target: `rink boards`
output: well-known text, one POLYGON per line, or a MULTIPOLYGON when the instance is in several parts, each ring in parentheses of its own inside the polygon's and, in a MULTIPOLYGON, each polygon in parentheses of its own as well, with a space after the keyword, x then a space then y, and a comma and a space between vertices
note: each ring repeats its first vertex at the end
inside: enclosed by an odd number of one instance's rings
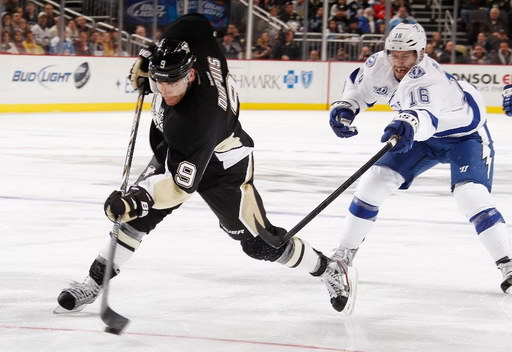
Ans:
MULTIPOLYGON (((136 94, 131 87, 128 77, 128 73, 133 62, 133 58, 65 56, 0 55, 0 113, 70 111, 109 111, 132 110, 136 99, 136 94)), ((326 110, 332 101, 339 99, 346 79, 353 70, 360 66, 361 62, 322 62, 233 60, 229 62, 230 71, 238 87, 242 109, 295 110, 326 110)), ((458 79, 465 80, 475 85, 483 94, 489 112, 501 113, 501 92, 503 85, 511 82, 511 66, 485 65, 446 65, 447 70, 458 79)), ((373 110, 389 110, 384 102, 378 102, 373 110)), ((149 106, 150 99, 146 99, 145 108, 149 106)))

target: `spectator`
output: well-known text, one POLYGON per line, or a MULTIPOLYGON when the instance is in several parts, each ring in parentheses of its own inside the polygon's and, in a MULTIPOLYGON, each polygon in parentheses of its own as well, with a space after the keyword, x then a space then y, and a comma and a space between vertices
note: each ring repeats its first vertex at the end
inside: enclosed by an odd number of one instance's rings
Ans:
POLYGON ((4 6, 5 6, 5 10, 7 13, 11 13, 15 12, 17 7, 19 7, 19 0, 3 0, 4 6))
POLYGON ((102 46, 104 56, 115 56, 115 46, 113 43, 112 36, 111 32, 104 32, 100 34, 100 38, 102 46))
POLYGON ((372 53, 370 47, 366 46, 363 46, 361 49, 360 53, 358 57, 358 61, 365 61, 370 57, 372 53))
POLYGON ((338 61, 348 61, 349 57, 349 55, 345 52, 344 48, 339 48, 336 53, 336 55, 335 59, 338 61))
MULTIPOLYGON (((376 20, 380 21, 384 21, 386 13, 386 0, 379 0, 378 2, 374 4, 372 8, 374 12, 376 20)), ((391 16, 393 16, 393 12, 391 8, 390 15, 391 16)))
POLYGON ((414 24, 418 22, 411 16, 409 14, 406 7, 405 6, 401 6, 398 10, 396 16, 394 16, 390 21, 390 25, 389 23, 390 30, 394 28, 397 25, 401 23, 405 23, 414 24))
POLYGON ((327 37, 329 39, 336 39, 340 33, 338 25, 336 21, 337 20, 331 19, 328 21, 327 34, 328 32, 327 37))
POLYGON ((509 42, 507 41, 502 41, 499 46, 499 50, 492 56, 491 61, 492 64, 505 65, 512 65, 512 51, 510 48, 509 42))
POLYGON ((353 34, 362 35, 363 33, 363 31, 358 27, 358 23, 359 23, 357 19, 351 19, 349 23, 349 26, 346 28, 345 33, 349 34, 353 34))
POLYGON ((363 10, 363 14, 362 15, 357 17, 359 23, 358 24, 359 28, 361 29, 364 34, 375 34, 377 29, 377 24, 375 19, 373 9, 370 7, 368 7, 363 10))
MULTIPOLYGON (((439 57, 439 62, 442 63, 451 63, 451 55, 452 49, 454 45, 452 41, 448 41, 445 46, 440 56, 439 57)), ((469 62, 469 58, 465 56, 461 51, 455 50, 455 63, 459 64, 462 63, 467 63, 469 62)))
POLYGON ((337 24, 338 30, 339 33, 343 33, 345 30, 349 25, 349 20, 346 15, 346 11, 340 8, 338 8, 335 15, 329 20, 335 20, 337 24))
POLYGON ((11 14, 11 23, 13 31, 10 33, 11 37, 13 36, 14 32, 14 31, 22 29, 20 28, 20 24, 22 17, 22 16, 19 12, 15 12, 11 14))
POLYGON ((19 24, 17 29, 14 30, 17 31, 19 31, 18 30, 24 33, 25 32, 30 28, 26 19, 22 17, 19 21, 19 24))
POLYGON ((12 18, 10 13, 5 13, 3 14, 2 15, 1 22, 1 26, 0 27, 2 31, 7 30, 11 38, 14 33, 14 28, 12 24, 12 18))
POLYGON ((263 32, 258 39, 252 53, 252 59, 256 59, 263 60, 271 59, 272 50, 272 46, 270 44, 270 36, 268 32, 263 32))
POLYGON ((318 7, 320 8, 317 8, 314 15, 310 17, 309 24, 309 31, 311 32, 320 33, 322 32, 323 24, 323 15, 324 11, 323 7, 318 7))
POLYGON ((96 30, 92 30, 90 34, 89 41, 91 44, 93 51, 93 55, 96 56, 103 56, 103 46, 101 42, 100 41, 100 33, 96 30))
POLYGON ((319 61, 320 59, 320 55, 318 50, 317 50, 314 49, 309 52, 309 61, 319 61))
POLYGON ((11 42, 10 38, 10 34, 7 30, 3 30, 1 33, 0 52, 1 53, 17 54, 19 53, 15 45, 11 42))
POLYGON ((332 17, 335 17, 338 10, 343 10, 344 13, 348 13, 346 12, 350 9, 349 8, 347 5, 347 1, 345 0, 338 0, 331 6, 329 14, 331 18, 332 17))
POLYGON ((298 60, 300 57, 300 49, 298 45, 294 40, 294 32, 289 30, 284 33, 284 38, 278 45, 274 57, 279 60, 298 60))
POLYGON ((146 29, 143 25, 139 24, 137 25, 136 25, 134 33, 135 34, 141 37, 146 38, 147 38, 147 33, 146 29))
POLYGON ((38 13, 36 5, 31 1, 30 1, 26 3, 23 17, 25 18, 29 26, 34 26, 37 22, 37 17, 38 13))
POLYGON ((40 12, 38 15, 38 20, 37 24, 31 27, 31 32, 33 33, 36 43, 42 47, 46 50, 50 49, 49 48, 50 35, 49 30, 46 25, 47 21, 47 14, 44 12, 40 12))
POLYGON ((67 32, 65 30, 64 32, 64 40, 62 43, 62 52, 61 54, 60 49, 61 43, 60 38, 58 35, 54 37, 50 40, 50 54, 74 55, 75 55, 75 47, 73 41, 67 36, 67 32))
POLYGON ((13 43, 17 50, 19 54, 23 54, 25 53, 25 49, 23 45, 24 37, 24 33, 26 33, 19 30, 15 32, 14 36, 13 43))
POLYGON ((469 24, 469 15, 471 11, 484 9, 486 6, 486 0, 464 0, 461 5, 461 13, 460 17, 463 24, 464 24, 465 28, 467 28, 469 24))
POLYGON ((31 31, 27 31, 25 34, 25 39, 22 43, 26 54, 38 55, 42 55, 46 53, 44 48, 38 44, 37 44, 35 40, 34 35, 31 31))
POLYGON ((432 38, 430 42, 432 45, 437 56, 439 56, 441 53, 444 47, 444 43, 443 41, 441 32, 434 32, 432 36, 432 38))
POLYGON ((470 61, 473 64, 488 64, 490 63, 490 59, 489 59, 485 50, 483 46, 479 44, 475 44, 471 52, 470 61))
POLYGON ((242 49, 241 48, 238 44, 234 42, 233 37, 234 36, 230 33, 228 32, 224 34, 223 39, 220 46, 223 53, 227 59, 239 59, 241 54, 242 49))
POLYGON ((46 28, 50 28, 54 26, 55 25, 55 21, 54 8, 52 4, 48 3, 46 3, 43 8, 43 12, 46 13, 47 17, 47 19, 46 28))
POLYGON ((488 53, 489 53, 495 50, 493 48, 493 43, 488 39, 487 35, 483 32, 479 32, 477 36, 477 37, 476 41, 474 45, 479 45, 483 46, 484 50, 488 53))
POLYGON ((412 12, 411 11, 411 7, 408 0, 394 0, 396 1, 392 1, 392 11, 394 12, 398 12, 398 10, 400 7, 404 7, 406 8, 408 13, 412 12))
POLYGON ((366 8, 370 8, 367 0, 354 0, 348 4, 349 17, 351 18, 355 18, 359 17, 360 14, 363 13, 366 8))
POLYGON ((48 30, 51 39, 59 35, 60 25, 59 26, 60 20, 60 16, 56 16, 55 19, 55 24, 51 27, 48 30))
POLYGON ((431 58, 439 62, 439 58, 432 43, 431 42, 427 44, 425 48, 425 53, 431 58))
POLYGON ((502 30, 506 32, 504 33, 508 33, 508 26, 504 18, 500 18, 500 11, 498 8, 494 7, 489 10, 489 31, 492 33, 499 32, 502 30))
POLYGON ((79 34, 81 32, 85 32, 89 33, 90 32, 90 28, 87 26, 87 22, 84 16, 77 16, 75 20, 76 26, 78 30, 79 34))
POLYGON ((377 19, 377 30, 376 34, 385 35, 386 33, 386 27, 385 22, 381 21, 380 23, 377 19))
POLYGON ((237 43, 241 48, 244 48, 245 46, 245 39, 239 32, 238 27, 235 27, 237 26, 233 24, 229 24, 227 28, 227 32, 232 34, 233 38, 233 42, 237 43))
POLYGON ((67 36, 71 41, 75 42, 79 37, 79 31, 76 24, 75 20, 71 19, 70 19, 67 24, 66 28, 67 36))
POLYGON ((284 8, 284 11, 279 17, 280 20, 288 25, 293 31, 297 31, 302 25, 302 20, 298 14, 294 11, 293 3, 291 2, 287 2, 284 8))
POLYGON ((91 44, 89 40, 89 35, 88 31, 81 31, 79 35, 79 39, 74 43, 75 49, 76 54, 82 56, 92 56, 94 52, 94 51, 91 44))

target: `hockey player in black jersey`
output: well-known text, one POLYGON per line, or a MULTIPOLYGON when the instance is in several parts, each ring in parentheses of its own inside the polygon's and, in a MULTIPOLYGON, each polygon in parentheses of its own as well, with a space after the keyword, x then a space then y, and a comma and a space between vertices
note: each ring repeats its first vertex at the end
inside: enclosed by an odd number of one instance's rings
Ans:
MULTIPOLYGON (((118 191, 114 191, 105 202, 105 212, 112 221, 117 215, 122 217, 112 276, 119 274, 121 266, 130 258, 145 236, 195 192, 199 193, 218 218, 222 229, 234 239, 240 242, 243 251, 252 258, 279 263, 291 268, 298 268, 321 278, 326 285, 334 308, 350 314, 353 296, 344 264, 330 259, 296 237, 278 249, 267 244, 257 233, 256 221, 277 236, 286 233, 284 229, 273 226, 267 218, 262 201, 253 183, 253 141, 238 122, 239 102, 233 80, 229 74, 227 64, 215 38, 212 27, 204 16, 193 14, 181 17, 168 27, 158 47, 142 50, 131 71, 131 80, 135 89, 154 93, 151 110, 153 119, 150 129, 150 143, 155 156, 136 182, 124 196, 118 191)), ((110 242, 108 237, 105 245, 90 267, 89 274, 83 283, 75 283, 61 292, 55 313, 79 311, 96 299, 101 291, 110 242)))

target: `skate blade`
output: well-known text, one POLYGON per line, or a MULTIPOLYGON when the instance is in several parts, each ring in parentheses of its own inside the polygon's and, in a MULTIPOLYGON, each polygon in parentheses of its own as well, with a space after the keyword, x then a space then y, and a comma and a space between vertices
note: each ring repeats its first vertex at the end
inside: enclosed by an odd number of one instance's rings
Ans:
POLYGON ((80 312, 85 309, 86 304, 83 305, 78 307, 72 310, 69 310, 59 305, 53 311, 54 314, 71 314, 75 313, 80 312))
POLYGON ((358 278, 358 273, 356 268, 354 267, 348 267, 348 276, 350 287, 350 291, 349 295, 348 300, 344 309, 342 312, 346 315, 351 315, 354 309, 355 305, 355 301, 357 292, 358 278))

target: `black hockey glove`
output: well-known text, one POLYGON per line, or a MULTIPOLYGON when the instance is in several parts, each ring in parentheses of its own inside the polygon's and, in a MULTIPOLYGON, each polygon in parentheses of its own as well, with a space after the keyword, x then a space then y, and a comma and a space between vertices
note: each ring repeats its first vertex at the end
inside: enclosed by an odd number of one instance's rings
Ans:
POLYGON ((104 212, 111 221, 115 221, 117 216, 121 216, 121 220, 124 222, 128 222, 137 218, 146 216, 151 208, 155 204, 151 196, 144 188, 135 186, 129 189, 123 197, 121 191, 113 191, 104 203, 104 212))
POLYGON ((139 55, 137 59, 133 65, 130 71, 130 79, 132 87, 134 90, 142 92, 143 94, 147 94, 151 93, 148 75, 149 65, 151 59, 156 49, 156 45, 152 42, 147 48, 143 48, 139 51, 139 55))

